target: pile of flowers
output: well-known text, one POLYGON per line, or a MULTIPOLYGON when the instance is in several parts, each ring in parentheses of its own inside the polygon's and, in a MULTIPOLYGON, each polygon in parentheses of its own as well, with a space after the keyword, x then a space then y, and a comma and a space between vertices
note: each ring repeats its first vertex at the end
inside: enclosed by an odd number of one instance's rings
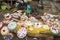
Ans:
POLYGON ((39 20, 34 17, 30 14, 27 16, 25 12, 23 13, 22 14, 22 10, 18 10, 18 11, 11 13, 6 13, 4 16, 3 14, 4 18, 3 19, 5 20, 0 21, 0 32, 4 38, 4 39, 9 40, 7 39, 12 39, 13 37, 13 33, 16 33, 18 38, 22 38, 26 37, 26 35, 30 33, 31 34, 38 34, 42 32, 45 33, 51 33, 57 35, 60 33, 60 19, 59 18, 55 18, 55 15, 50 14, 48 13, 44 13, 43 17, 42 15, 41 17, 42 21, 39 20))

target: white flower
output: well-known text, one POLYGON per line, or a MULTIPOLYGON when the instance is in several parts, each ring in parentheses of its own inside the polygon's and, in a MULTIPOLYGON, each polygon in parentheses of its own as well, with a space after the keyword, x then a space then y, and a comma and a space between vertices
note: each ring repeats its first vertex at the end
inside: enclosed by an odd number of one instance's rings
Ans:
POLYGON ((33 22, 37 22, 38 20, 34 17, 30 17, 29 20, 33 22))
POLYGON ((43 24, 40 22, 36 22, 34 25, 35 28, 39 28, 42 27, 43 24))
POLYGON ((11 15, 8 13, 4 15, 5 19, 11 19, 11 15))
POLYGON ((19 14, 18 13, 14 13, 10 15, 12 15, 12 17, 17 18, 19 18, 19 14))
POLYGON ((23 26, 22 28, 18 30, 17 34, 18 38, 24 38, 27 34, 27 32, 25 28, 23 26))

